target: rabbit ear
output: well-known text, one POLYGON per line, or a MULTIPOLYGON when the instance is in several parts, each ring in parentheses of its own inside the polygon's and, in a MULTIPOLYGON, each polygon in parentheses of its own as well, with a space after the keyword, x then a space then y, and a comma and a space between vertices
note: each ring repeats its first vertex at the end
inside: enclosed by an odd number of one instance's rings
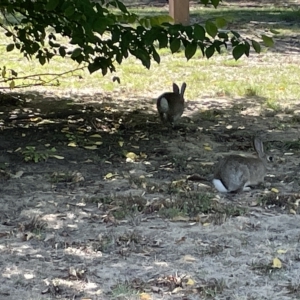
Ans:
POLYGON ((186 86, 187 86, 185 82, 184 82, 181 87, 181 93, 180 93, 183 97, 185 92, 186 86))
POLYGON ((180 94, 179 88, 177 84, 175 83, 173 83, 173 92, 177 94, 180 94))
POLYGON ((264 149, 262 141, 258 138, 255 138, 254 141, 254 147, 256 151, 260 157, 264 155, 264 149))

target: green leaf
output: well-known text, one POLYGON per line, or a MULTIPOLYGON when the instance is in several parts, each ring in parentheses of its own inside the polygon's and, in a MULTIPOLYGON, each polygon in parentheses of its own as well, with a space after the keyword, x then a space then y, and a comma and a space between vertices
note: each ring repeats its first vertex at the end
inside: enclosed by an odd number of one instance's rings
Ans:
POLYGON ((120 65, 123 59, 123 56, 121 51, 120 50, 117 54, 116 52, 116 60, 120 65))
POLYGON ((245 45, 244 43, 245 49, 245 54, 248 58, 249 57, 250 51, 250 45, 248 41, 245 41, 245 45))
POLYGON ((82 49, 81 48, 77 48, 75 49, 74 49, 71 55, 72 60, 73 59, 80 55, 82 53, 82 49))
POLYGON ((126 7, 122 2, 117 0, 116 2, 119 9, 124 13, 128 13, 128 11, 126 7))
POLYGON ((236 59, 234 60, 238 60, 244 53, 245 55, 246 49, 246 48, 244 44, 240 44, 238 45, 234 48, 232 52, 233 56, 236 59))
POLYGON ((274 42, 272 38, 265 35, 262 35, 262 38, 264 43, 266 47, 272 47, 274 46, 274 42))
POLYGON ((197 44, 192 42, 193 43, 188 44, 186 48, 185 49, 185 56, 187 59, 188 60, 192 58, 196 52, 197 48, 197 44))
POLYGON ((159 44, 159 48, 166 48, 168 45, 168 39, 166 35, 162 33, 160 33, 157 37, 159 44))
POLYGON ((252 46, 254 49, 256 53, 260 53, 261 51, 261 47, 259 43, 254 40, 250 41, 252 42, 252 46))
POLYGON ((141 25, 142 26, 146 28, 150 28, 151 26, 151 22, 149 18, 141 18, 139 21, 139 22, 141 25))
POLYGON ((208 59, 213 56, 213 55, 215 51, 215 49, 213 45, 210 46, 205 50, 205 54, 207 58, 208 59))
POLYGON ((91 74, 100 69, 101 69, 102 65, 100 61, 98 60, 100 59, 96 59, 92 62, 94 63, 89 63, 88 68, 88 69, 90 73, 91 74))
POLYGON ((200 41, 198 40, 203 41, 205 38, 205 31, 203 27, 197 24, 195 24, 194 27, 194 39, 200 41))
POLYGON ((59 49, 59 53, 61 57, 65 57, 66 53, 65 47, 61 46, 59 49))
POLYGON ((219 31, 218 36, 220 39, 225 39, 223 40, 228 41, 228 34, 225 32, 220 32, 219 31))
POLYGON ((92 26, 93 30, 101 34, 105 31, 108 25, 112 25, 114 24, 113 20, 107 17, 98 17, 95 21, 92 26))
POLYGON ((138 17, 134 14, 126 15, 128 14, 124 15, 124 14, 120 16, 118 15, 114 17, 119 21, 117 22, 121 22, 131 24, 138 22, 138 17))
POLYGON ((56 48, 60 47, 60 44, 59 43, 55 43, 50 40, 49 41, 49 45, 54 48, 56 48))
POLYGON ((14 44, 10 44, 6 46, 6 51, 9 52, 13 50, 15 45, 14 44))
POLYGON ((44 65, 46 62, 46 58, 43 56, 39 56, 38 58, 41 65, 44 65))
POLYGON ((64 11, 66 12, 64 12, 66 17, 70 17, 71 16, 75 13, 75 9, 74 6, 70 6, 72 5, 68 6, 68 8, 64 11))
POLYGON ((106 75, 108 70, 107 67, 102 67, 102 75, 105 76, 106 75))
POLYGON ((221 41, 217 40, 216 39, 213 43, 213 47, 215 48, 215 52, 216 50, 220 55, 221 51, 221 46, 225 46, 226 47, 221 41))
POLYGON ((238 32, 231 30, 231 32, 236 38, 240 38, 240 34, 238 32))
POLYGON ((81 54, 79 55, 74 58, 73 59, 79 64, 83 62, 84 60, 84 56, 81 54))
POLYGON ((270 29, 270 32, 274 34, 280 34, 280 32, 279 31, 274 29, 270 29))
POLYGON ((142 49, 139 49, 135 51, 131 51, 131 55, 132 54, 141 61, 144 66, 148 69, 150 68, 151 59, 147 51, 146 51, 142 49))
POLYGON ((176 38, 170 43, 170 48, 172 53, 178 52, 179 48, 180 50, 181 43, 180 39, 176 38))
POLYGON ((152 55, 154 60, 159 64, 160 62, 160 57, 155 48, 154 46, 152 49, 152 55))
POLYGON ((169 15, 161 15, 157 16, 158 18, 159 25, 161 25, 165 23, 169 23, 173 22, 173 18, 169 15))
POLYGON ((37 52, 40 48, 40 45, 36 42, 35 42, 31 45, 32 53, 32 54, 37 52))
POLYGON ((216 9, 219 4, 220 0, 211 0, 212 5, 213 5, 216 9))
POLYGON ((152 17, 147 17, 147 18, 150 22, 151 26, 159 26, 164 23, 169 23, 173 21, 173 19, 168 15, 160 15, 152 17))
POLYGON ((219 17, 221 18, 216 18, 215 23, 218 28, 222 28, 228 25, 226 24, 228 23, 226 19, 219 17))
POLYGON ((55 10, 55 9, 58 5, 60 0, 49 0, 47 4, 46 5, 46 10, 50 11, 55 10))
POLYGON ((213 38, 217 35, 218 31, 218 29, 216 25, 212 22, 208 20, 207 22, 206 20, 205 26, 207 33, 213 38))

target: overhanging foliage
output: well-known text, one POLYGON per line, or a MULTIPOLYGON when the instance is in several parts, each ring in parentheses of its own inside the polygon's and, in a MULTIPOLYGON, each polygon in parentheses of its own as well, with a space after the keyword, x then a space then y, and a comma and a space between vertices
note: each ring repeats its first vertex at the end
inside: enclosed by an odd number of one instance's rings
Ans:
MULTIPOLYGON (((11 37, 12 41, 6 48, 8 52, 16 48, 28 58, 37 58, 42 65, 50 61, 53 56, 69 57, 80 64, 86 62, 90 73, 101 70, 104 76, 109 71, 114 72, 116 63, 121 64, 124 58, 132 55, 139 59, 145 67, 150 68, 151 61, 160 62, 160 57, 156 49, 169 47, 173 53, 179 51, 183 46, 186 59, 192 58, 196 52, 197 48, 201 49, 203 55, 209 58, 216 52, 220 53, 222 47, 232 46, 234 59, 238 59, 244 54, 248 56, 251 46, 256 52, 260 52, 260 44, 255 41, 244 39, 237 32, 221 30, 226 24, 226 20, 220 18, 215 22, 207 21, 204 26, 197 24, 191 26, 171 25, 169 16, 151 16, 142 18, 128 11, 124 4, 118 0, 108 1, 102 0, 95 2, 88 0, 38 0, 34 1, 28 0, 1 0, 0 7, 3 17, 0 21, 0 25, 4 30, 6 36, 11 37), (57 39, 59 35, 67 38, 67 43, 57 39)), ((205 4, 211 3, 216 7, 220 0, 200 0, 205 4)), ((273 42, 271 38, 264 36, 264 42, 267 46, 271 46, 273 42)))

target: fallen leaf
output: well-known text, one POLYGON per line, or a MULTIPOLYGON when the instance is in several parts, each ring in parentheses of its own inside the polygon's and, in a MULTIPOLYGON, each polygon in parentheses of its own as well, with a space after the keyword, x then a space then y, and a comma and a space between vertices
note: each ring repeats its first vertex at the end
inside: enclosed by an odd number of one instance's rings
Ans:
POLYGON ((90 159, 88 159, 83 162, 88 163, 92 163, 94 161, 90 159))
POLYGON ((185 262, 195 262, 197 259, 194 257, 190 255, 186 255, 181 259, 185 262))
POLYGON ((11 174, 11 177, 14 178, 19 178, 25 173, 22 171, 18 171, 18 173, 17 171, 15 175, 11 174))
POLYGON ((153 297, 146 293, 141 293, 140 296, 140 300, 151 300, 152 298, 153 297))
POLYGON ((84 146, 85 149, 92 150, 96 150, 97 148, 97 146, 95 145, 91 146, 84 146))
POLYGON ((35 117, 37 118, 30 118, 30 121, 35 122, 42 120, 40 117, 35 117))
POLYGON ((174 294, 178 293, 184 289, 180 287, 177 287, 170 292, 173 294, 174 294))
POLYGON ((279 190, 275 188, 272 188, 271 191, 275 193, 279 193, 279 190))
POLYGON ((51 155, 49 156, 57 159, 62 160, 65 158, 63 156, 55 155, 51 155))
POLYGON ((46 120, 42 120, 36 124, 39 124, 37 125, 50 124, 54 124, 55 122, 55 121, 44 119, 46 120))
POLYGON ((124 141, 119 141, 118 143, 120 147, 123 147, 124 143, 124 141))
POLYGON ((176 216, 172 218, 172 221, 179 221, 188 222, 189 221, 189 217, 180 216, 176 216))
POLYGON ((102 145, 104 143, 102 141, 98 141, 93 144, 97 145, 102 145))
POLYGON ((75 142, 71 142, 67 145, 70 147, 77 147, 77 144, 75 142))
POLYGON ((126 157, 131 159, 134 160, 139 156, 137 155, 133 152, 128 152, 126 155, 126 157))
POLYGON ((280 249, 278 250, 277 251, 278 254, 283 254, 287 253, 288 250, 280 249))
POLYGON ((204 150, 208 151, 212 151, 212 148, 210 147, 204 147, 204 150))
POLYGON ((189 278, 186 284, 190 286, 194 285, 196 283, 190 278, 189 278))
POLYGON ((101 135, 99 134, 94 134, 89 136, 91 138, 101 138, 101 135))
POLYGON ((296 215, 297 214, 295 210, 294 209, 290 209, 290 213, 294 215, 296 215))
POLYGON ((109 179, 117 175, 118 174, 109 173, 105 175, 104 178, 105 179, 109 179))
POLYGON ((274 268, 278 268, 278 269, 282 268, 282 264, 279 258, 277 258, 277 257, 273 259, 273 263, 272 267, 274 268))

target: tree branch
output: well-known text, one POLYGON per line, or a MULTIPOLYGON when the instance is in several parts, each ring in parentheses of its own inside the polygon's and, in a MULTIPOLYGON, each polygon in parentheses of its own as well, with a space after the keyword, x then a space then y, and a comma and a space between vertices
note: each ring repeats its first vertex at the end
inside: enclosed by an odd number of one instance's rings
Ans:
MULTIPOLYGON (((55 80, 56 80, 60 77, 86 68, 86 66, 82 66, 82 67, 77 68, 60 73, 43 73, 28 75, 20 77, 11 77, 0 80, 0 83, 5 83, 18 80, 29 80, 29 79, 33 80, 40 81, 39 83, 31 83, 19 85, 14 86, 14 90, 16 88, 21 88, 35 86, 40 86, 40 85, 44 86, 48 85, 55 80), (54 76, 54 77, 48 80, 36 79, 36 77, 41 77, 44 76, 54 76)), ((10 89, 10 87, 0 87, 0 90, 10 89)))

